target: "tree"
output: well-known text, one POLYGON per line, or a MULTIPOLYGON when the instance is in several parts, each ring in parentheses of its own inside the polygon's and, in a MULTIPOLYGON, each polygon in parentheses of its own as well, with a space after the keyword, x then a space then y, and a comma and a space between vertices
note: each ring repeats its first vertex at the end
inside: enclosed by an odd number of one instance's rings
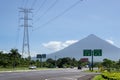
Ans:
POLYGON ((3 64, 3 51, 0 51, 0 66, 4 65, 3 64))
POLYGON ((11 49, 9 54, 10 58, 10 59, 12 62, 13 68, 20 64, 21 55, 19 54, 18 49, 11 49))
POLYGON ((74 58, 72 58, 71 66, 75 66, 74 67, 78 66, 78 61, 74 58))
POLYGON ((5 67, 6 68, 9 64, 9 57, 7 53, 3 53, 3 51, 0 51, 0 65, 1 67, 5 67))
POLYGON ((120 59, 115 63, 114 67, 119 70, 120 68, 120 59))
POLYGON ((107 59, 103 59, 103 61, 102 65, 107 68, 113 67, 112 66, 113 62, 111 60, 107 59))
POLYGON ((2 54, 3 58, 2 56, 2 64, 5 69, 9 64, 8 63, 9 61, 8 54, 2 54))
POLYGON ((71 58, 67 57, 63 58, 61 58, 57 60, 57 66, 60 68, 67 67, 71 67, 72 65, 73 67, 71 58))
POLYGON ((48 65, 47 66, 48 68, 52 68, 55 67, 55 60, 54 60, 51 58, 50 58, 46 60, 46 62, 48 65))

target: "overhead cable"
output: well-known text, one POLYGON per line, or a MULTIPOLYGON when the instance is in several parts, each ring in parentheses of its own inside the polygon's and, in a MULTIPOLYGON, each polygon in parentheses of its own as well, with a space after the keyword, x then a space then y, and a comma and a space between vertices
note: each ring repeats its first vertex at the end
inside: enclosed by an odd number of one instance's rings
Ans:
POLYGON ((48 21, 40 26, 34 29, 33 30, 33 31, 38 30, 38 29, 47 25, 53 21, 57 19, 67 12, 68 11, 77 5, 82 1, 84 0, 79 0, 76 2, 68 8, 58 15, 48 21))
POLYGON ((39 12, 46 2, 48 0, 44 0, 37 11, 35 12, 36 14, 34 14, 35 17, 37 13, 39 13, 39 12))
POLYGON ((24 5, 25 0, 22 0, 20 7, 22 7, 23 9, 24 5))
POLYGON ((25 9, 27 7, 28 1, 29 0, 26 0, 24 7, 25 9))
POLYGON ((31 6, 31 9, 34 7, 37 1, 38 0, 34 0, 31 6))
POLYGON ((46 12, 48 12, 55 6, 58 1, 59 0, 55 0, 51 6, 38 18, 35 22, 38 22, 41 18, 42 17, 48 13, 46 12))

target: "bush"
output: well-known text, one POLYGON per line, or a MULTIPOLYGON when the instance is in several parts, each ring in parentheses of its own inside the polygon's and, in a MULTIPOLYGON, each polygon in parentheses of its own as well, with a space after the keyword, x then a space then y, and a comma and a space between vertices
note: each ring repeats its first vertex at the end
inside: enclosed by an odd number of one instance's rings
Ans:
POLYGON ((120 73, 114 72, 109 73, 111 72, 104 72, 103 74, 102 72, 102 76, 104 79, 111 80, 120 80, 120 73))
POLYGON ((105 79, 100 75, 98 75, 94 77, 93 80, 107 80, 105 79))

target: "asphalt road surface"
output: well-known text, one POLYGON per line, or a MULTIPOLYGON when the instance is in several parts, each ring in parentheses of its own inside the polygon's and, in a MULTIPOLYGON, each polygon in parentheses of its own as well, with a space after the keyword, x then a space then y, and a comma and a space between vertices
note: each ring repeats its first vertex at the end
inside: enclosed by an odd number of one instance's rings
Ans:
POLYGON ((86 73, 81 71, 83 70, 71 69, 61 69, 57 70, 46 70, 34 71, 36 70, 30 71, 26 71, 20 72, 22 71, 18 72, 4 72, 0 73, 0 80, 78 80, 78 78, 85 76, 89 74, 92 74, 90 73, 86 73))

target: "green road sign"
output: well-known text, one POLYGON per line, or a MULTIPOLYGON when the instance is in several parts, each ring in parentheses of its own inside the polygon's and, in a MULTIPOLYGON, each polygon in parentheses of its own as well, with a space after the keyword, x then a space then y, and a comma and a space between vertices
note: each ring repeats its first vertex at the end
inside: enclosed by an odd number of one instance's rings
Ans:
POLYGON ((83 56, 91 56, 92 52, 92 50, 83 50, 83 56))
POLYGON ((46 58, 46 54, 37 54, 37 58, 46 58))
POLYGON ((42 58, 46 58, 46 54, 42 54, 42 58))
POLYGON ((42 55, 41 54, 37 54, 37 58, 42 58, 42 55))
POLYGON ((83 50, 83 56, 92 56, 91 67, 93 72, 93 56, 102 56, 102 49, 95 49, 93 50, 89 49, 85 49, 87 50, 83 50))
POLYGON ((100 49, 94 49, 94 56, 102 56, 102 50, 100 49))

